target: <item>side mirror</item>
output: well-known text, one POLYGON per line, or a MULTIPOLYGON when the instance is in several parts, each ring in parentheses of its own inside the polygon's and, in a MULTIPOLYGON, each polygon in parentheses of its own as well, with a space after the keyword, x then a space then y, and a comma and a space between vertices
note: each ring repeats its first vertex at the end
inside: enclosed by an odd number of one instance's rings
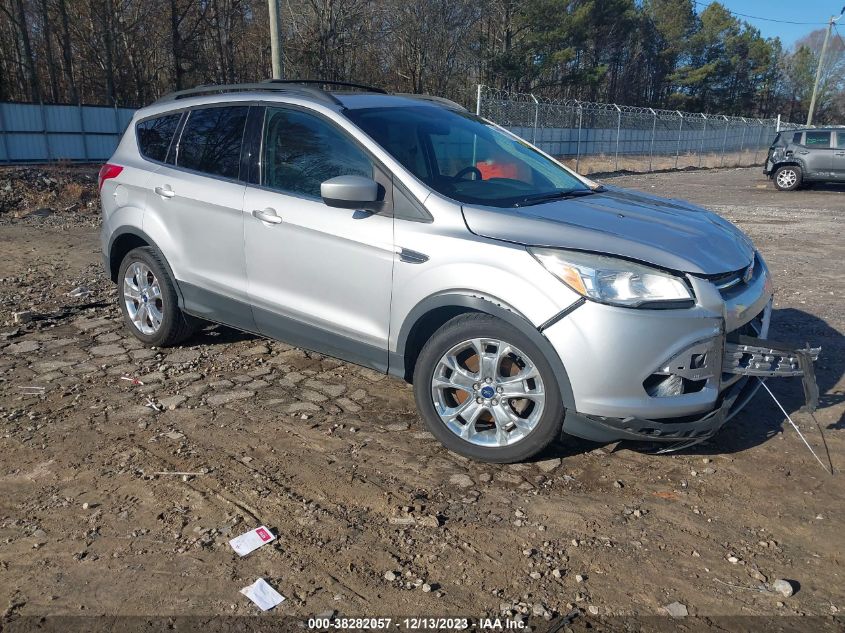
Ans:
POLYGON ((381 204, 379 200, 379 185, 370 178, 353 175, 346 175, 332 178, 321 183, 321 196, 325 204, 332 207, 351 209, 362 209, 376 211, 380 208, 381 204))

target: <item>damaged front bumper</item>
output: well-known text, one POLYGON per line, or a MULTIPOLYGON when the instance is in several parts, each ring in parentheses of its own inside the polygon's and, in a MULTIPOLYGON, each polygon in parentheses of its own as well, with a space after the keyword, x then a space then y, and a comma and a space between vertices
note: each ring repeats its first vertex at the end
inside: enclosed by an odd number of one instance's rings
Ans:
POLYGON ((794 376, 803 378, 808 408, 814 408, 819 398, 812 365, 820 350, 814 349, 798 350, 778 342, 766 340, 772 311, 772 285, 766 264, 758 257, 751 278, 708 279, 689 276, 697 299, 696 307, 684 310, 631 310, 587 302, 544 331, 565 364, 576 406, 566 411, 563 432, 603 443, 624 439, 665 442, 672 448, 699 442, 713 435, 754 396, 763 379, 794 376))
POLYGON ((566 412, 565 429, 568 433, 597 441, 625 439, 672 443, 671 449, 675 450, 698 443, 712 436, 750 401, 765 378, 802 377, 807 410, 813 411, 817 408, 819 394, 813 364, 820 352, 820 348, 796 349, 782 343, 741 335, 730 337, 724 348, 722 375, 735 375, 740 378, 722 392, 717 408, 705 415, 666 419, 645 419, 636 417, 616 418, 566 412))
POLYGON ((723 356, 722 374, 734 374, 760 378, 801 377, 805 398, 806 410, 815 411, 818 405, 819 393, 813 364, 818 358, 821 347, 797 349, 785 344, 743 335, 735 335, 728 338, 723 356))

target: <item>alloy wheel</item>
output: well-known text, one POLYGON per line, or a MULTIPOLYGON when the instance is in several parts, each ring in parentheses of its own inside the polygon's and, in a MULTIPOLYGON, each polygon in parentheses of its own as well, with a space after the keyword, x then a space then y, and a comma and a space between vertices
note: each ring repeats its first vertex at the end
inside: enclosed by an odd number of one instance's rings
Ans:
POLYGON ((780 171, 777 175, 777 183, 783 188, 789 188, 795 185, 797 181, 797 175, 795 171, 790 169, 786 169, 780 171))
POLYGON ((431 392, 436 411, 444 425, 453 433, 466 441, 480 446, 495 447, 510 446, 524 439, 537 425, 543 413, 545 402, 544 384, 536 365, 525 353, 505 341, 492 338, 474 338, 455 345, 441 357, 435 368, 431 383, 431 392))
POLYGON ((144 335, 153 335, 160 329, 164 316, 164 306, 161 288, 155 275, 149 266, 142 262, 137 261, 130 264, 125 272, 123 282, 123 295, 127 313, 134 327, 144 335))

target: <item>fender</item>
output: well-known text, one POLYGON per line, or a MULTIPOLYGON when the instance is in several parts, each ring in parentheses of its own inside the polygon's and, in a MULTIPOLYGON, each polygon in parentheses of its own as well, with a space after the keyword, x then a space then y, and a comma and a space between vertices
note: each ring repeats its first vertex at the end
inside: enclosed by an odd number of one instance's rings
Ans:
POLYGON ((180 309, 184 309, 184 301, 183 294, 178 281, 173 272, 167 259, 161 250, 150 236, 140 229, 129 225, 125 225, 117 228, 113 231, 108 243, 108 256, 110 261, 114 245, 118 238, 124 235, 132 235, 146 242, 148 246, 154 250, 166 268, 168 274, 173 282, 177 296, 177 302, 180 309))
POLYGON ((407 379, 407 369, 405 363, 406 346, 413 328, 426 314, 441 308, 462 308, 467 310, 486 313, 501 319, 517 329, 531 340, 542 352, 554 371, 564 406, 569 410, 575 410, 575 402, 569 378, 563 363, 555 349, 541 331, 519 312, 510 306, 494 298, 462 293, 446 292, 429 296, 418 303, 405 318, 399 332, 396 351, 389 354, 389 362, 388 373, 403 379, 407 379))
POLYGON ((780 167, 787 166, 797 166, 801 169, 804 174, 809 174, 803 159, 802 159, 794 155, 773 164, 772 173, 780 167))

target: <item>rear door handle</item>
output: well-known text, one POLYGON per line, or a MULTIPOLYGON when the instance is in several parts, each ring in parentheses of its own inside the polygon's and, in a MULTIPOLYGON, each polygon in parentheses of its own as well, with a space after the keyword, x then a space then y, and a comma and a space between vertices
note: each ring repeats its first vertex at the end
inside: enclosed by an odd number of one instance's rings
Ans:
POLYGON ((253 216, 262 221, 272 224, 278 224, 282 222, 282 218, 278 216, 275 210, 269 207, 262 210, 253 210, 252 213, 253 216))
POLYGON ((836 155, 839 156, 845 156, 845 151, 841 152, 836 152, 836 155))
POLYGON ((175 196, 175 191, 168 185, 163 186, 158 186, 154 188, 155 193, 165 198, 171 198, 175 196))

